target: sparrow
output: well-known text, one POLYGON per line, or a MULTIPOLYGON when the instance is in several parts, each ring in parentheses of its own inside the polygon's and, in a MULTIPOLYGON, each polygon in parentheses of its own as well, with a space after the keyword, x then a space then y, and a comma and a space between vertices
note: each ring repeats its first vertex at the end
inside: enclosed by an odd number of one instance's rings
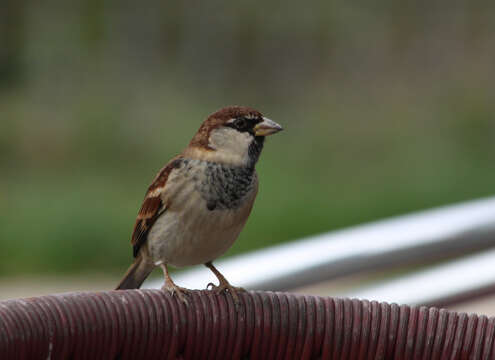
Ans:
POLYGON ((237 305, 239 301, 238 291, 243 289, 232 286, 222 274, 215 268, 212 262, 228 250, 236 240, 244 226, 252 209, 258 190, 258 177, 255 167, 261 153, 266 136, 279 132, 283 129, 279 124, 263 116, 259 111, 243 106, 228 106, 210 115, 202 124, 185 150, 165 165, 156 176, 147 191, 135 223, 131 243, 133 247, 134 260, 116 289, 138 289, 155 267, 160 266, 163 270, 165 280, 162 290, 170 291, 187 304, 184 294, 189 290, 175 284, 169 274, 167 265, 176 267, 203 264, 211 270, 219 281, 219 285, 208 284, 207 287, 217 292, 229 291, 237 305))

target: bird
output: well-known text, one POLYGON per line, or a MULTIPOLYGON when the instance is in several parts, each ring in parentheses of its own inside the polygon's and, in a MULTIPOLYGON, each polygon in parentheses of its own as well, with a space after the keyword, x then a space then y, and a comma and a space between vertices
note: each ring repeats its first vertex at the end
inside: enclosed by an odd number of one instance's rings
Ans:
POLYGON ((155 267, 161 267, 164 275, 163 291, 169 291, 187 304, 186 294, 189 290, 174 283, 168 271, 168 266, 180 267, 203 264, 210 269, 219 281, 218 285, 208 283, 207 288, 219 293, 226 292, 230 293, 235 303, 239 304, 239 292, 245 289, 232 286, 212 263, 231 247, 241 232, 251 212, 258 190, 258 177, 255 167, 263 148, 266 137, 283 130, 279 124, 263 116, 258 110, 245 106, 227 106, 208 116, 185 149, 165 165, 158 173, 148 188, 136 219, 131 239, 134 260, 115 290, 138 289, 155 267))

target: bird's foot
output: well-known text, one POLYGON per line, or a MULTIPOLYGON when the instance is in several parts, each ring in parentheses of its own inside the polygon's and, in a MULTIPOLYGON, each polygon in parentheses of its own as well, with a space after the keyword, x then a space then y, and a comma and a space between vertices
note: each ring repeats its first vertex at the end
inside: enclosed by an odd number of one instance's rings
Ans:
POLYGON ((233 299, 236 306, 240 306, 240 299, 238 293, 240 292, 244 292, 247 290, 243 289, 245 288, 232 286, 229 282, 225 280, 226 281, 220 281, 219 285, 218 286, 211 283, 207 284, 207 289, 215 292, 219 294, 223 292, 228 291, 231 295, 233 299))
POLYGON ((187 305, 189 304, 187 297, 189 290, 189 289, 178 286, 174 283, 166 283, 162 286, 161 290, 166 292, 170 292, 172 296, 177 296, 178 299, 187 305))

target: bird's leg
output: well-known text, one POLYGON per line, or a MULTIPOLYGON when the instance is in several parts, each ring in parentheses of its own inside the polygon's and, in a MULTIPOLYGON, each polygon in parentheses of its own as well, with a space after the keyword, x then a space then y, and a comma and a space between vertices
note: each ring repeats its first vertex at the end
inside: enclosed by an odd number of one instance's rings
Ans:
POLYGON ((188 289, 181 287, 174 283, 169 274, 166 264, 162 264, 160 265, 163 270, 164 274, 165 282, 161 289, 163 290, 161 291, 170 291, 172 295, 176 295, 180 300, 186 304, 188 304, 188 302, 186 296, 188 289))
POLYGON ((211 261, 204 264, 207 267, 213 272, 219 281, 219 285, 217 286, 212 283, 207 284, 207 288, 212 290, 218 293, 228 290, 231 294, 236 305, 240 305, 240 300, 237 292, 242 292, 247 291, 240 287, 235 287, 230 284, 226 279, 213 265, 211 261))

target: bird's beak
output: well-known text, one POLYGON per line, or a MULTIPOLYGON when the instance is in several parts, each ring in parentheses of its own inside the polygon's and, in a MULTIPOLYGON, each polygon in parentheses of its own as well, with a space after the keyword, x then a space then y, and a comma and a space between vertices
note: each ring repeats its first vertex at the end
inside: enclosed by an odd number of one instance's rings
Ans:
POLYGON ((284 129, 280 126, 280 125, 273 121, 267 118, 263 117, 263 121, 259 123, 254 127, 255 135, 256 136, 267 136, 278 132, 284 129))

